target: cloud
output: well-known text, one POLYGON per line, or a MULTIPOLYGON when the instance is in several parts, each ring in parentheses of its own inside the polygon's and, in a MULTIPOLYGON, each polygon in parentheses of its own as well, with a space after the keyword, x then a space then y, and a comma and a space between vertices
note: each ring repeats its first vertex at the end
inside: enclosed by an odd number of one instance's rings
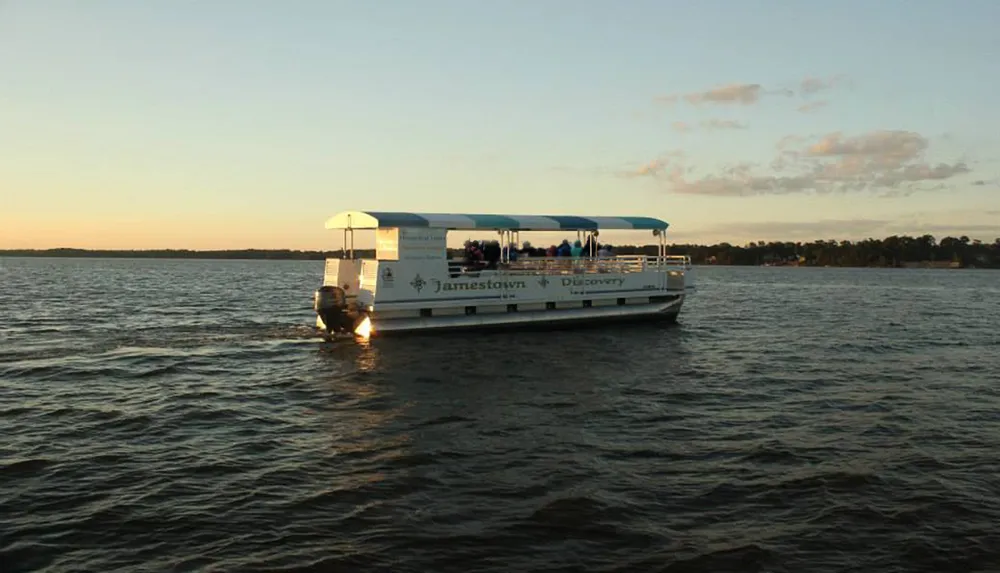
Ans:
POLYGON ((802 193, 861 192, 895 196, 932 188, 944 181, 971 171, 965 162, 932 164, 924 157, 929 144, 926 138, 914 132, 904 131, 876 131, 856 136, 846 136, 839 132, 827 134, 811 142, 785 137, 777 143, 778 154, 765 171, 755 164, 739 163, 722 168, 716 173, 693 179, 689 178, 692 168, 680 160, 660 165, 659 169, 642 174, 662 179, 672 192, 716 196, 746 196, 802 193))
POLYGON ((799 135, 789 134, 791 135, 786 135, 779 139, 775 146, 779 150, 785 150, 792 146, 800 144, 808 139, 808 137, 799 135))
MULTIPOLYGON (((798 92, 800 96, 807 99, 815 94, 832 89, 843 83, 848 81, 847 77, 843 75, 837 75, 827 79, 816 77, 807 77, 800 81, 798 87, 798 92)), ((830 102, 827 100, 818 100, 816 101, 808 101, 798 106, 795 110, 801 113, 809 113, 828 106, 830 102)))
POLYGON ((750 241, 805 241, 837 239, 858 239, 872 236, 883 237, 893 234, 886 230, 892 221, 879 219, 823 219, 812 221, 728 221, 694 229, 671 229, 667 235, 673 243, 690 242, 700 243, 725 242, 738 245, 750 241))
MULTIPOLYGON (((747 106, 757 104, 764 95, 775 95, 789 97, 793 96, 797 93, 804 97, 831 89, 838 85, 847 81, 846 76, 840 75, 826 79, 815 77, 807 77, 797 83, 794 90, 790 87, 772 87, 766 90, 760 83, 732 83, 718 86, 702 91, 657 96, 654 100, 658 103, 672 105, 682 100, 694 106, 711 105, 736 105, 747 106)), ((815 106, 820 107, 821 103, 815 106)))
POLYGON ((787 88, 773 88, 775 89, 770 89, 765 92, 768 95, 776 95, 786 97, 791 97, 795 95, 795 91, 791 89, 787 88))
MULTIPOLYGON (((995 178, 993 179, 984 180, 982 179, 976 180, 972 182, 972 185, 977 186, 1000 186, 1000 178, 995 178)), ((997 213, 1000 214, 1000 212, 997 213)))
POLYGON ((805 77, 800 83, 799 88, 799 92, 804 95, 808 95, 831 89, 846 81, 846 76, 838 75, 828 79, 824 79, 815 77, 805 77))
POLYGON ((976 234, 984 234, 988 235, 1000 233, 1000 224, 967 224, 963 223, 953 224, 925 223, 894 223, 886 227, 886 231, 890 234, 903 234, 914 235, 931 234, 941 238, 945 236, 956 236, 976 234))
POLYGON ((657 159, 639 167, 634 173, 635 176, 641 176, 652 175, 664 169, 667 163, 666 160, 657 159))
MULTIPOLYGON (((742 129, 746 129, 747 125, 738 121, 733 120, 713 119, 709 119, 699 122, 700 127, 707 130, 742 129)), ((671 123, 671 128, 675 131, 682 133, 687 133, 695 130, 695 125, 688 122, 676 121, 671 123)))
POLYGON ((746 129, 746 124, 733 120, 709 119, 701 122, 701 126, 706 129, 746 129))
POLYGON ((928 140, 915 132, 903 131, 876 131, 853 137, 844 137, 841 132, 835 132, 824 136, 817 142, 806 149, 807 154, 814 157, 829 157, 848 156, 877 158, 893 164, 897 164, 917 156, 927 148, 928 140))
POLYGON ((820 100, 818 101, 810 102, 800 105, 797 109, 798 112, 804 113, 808 113, 820 109, 829 105, 829 102, 825 100, 820 100))
POLYGON ((890 221, 878 219, 823 219, 815 221, 772 221, 733 223, 724 226, 737 235, 751 237, 758 237, 764 240, 807 239, 811 240, 834 236, 862 236, 883 231, 890 221))
POLYGON ((684 96, 685 100, 694 105, 709 104, 729 104, 750 105, 758 102, 762 88, 760 84, 730 84, 713 88, 703 92, 688 93, 684 96))
POLYGON ((670 167, 676 165, 679 169, 684 157, 683 151, 679 150, 675 150, 665 153, 660 157, 631 169, 618 172, 618 175, 627 178, 654 176, 664 172, 670 167))
POLYGON ((655 100, 660 103, 669 104, 675 103, 681 99, 695 106, 700 106, 704 104, 717 105, 751 105, 757 103, 762 93, 762 88, 761 84, 733 83, 712 88, 704 91, 665 95, 656 97, 655 100))

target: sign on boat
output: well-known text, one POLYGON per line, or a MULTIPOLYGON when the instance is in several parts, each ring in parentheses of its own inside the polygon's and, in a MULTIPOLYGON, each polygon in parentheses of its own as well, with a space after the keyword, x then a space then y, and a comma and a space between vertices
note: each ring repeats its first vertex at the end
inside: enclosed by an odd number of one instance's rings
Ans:
POLYGON ((346 211, 327 219, 326 228, 344 232, 343 257, 326 259, 323 285, 313 296, 318 326, 328 338, 336 333, 368 337, 394 333, 490 327, 519 327, 647 320, 676 321, 686 296, 694 291, 692 267, 688 256, 668 256, 665 238, 668 223, 656 218, 378 212, 346 211), (616 255, 602 247, 599 237, 601 229, 653 234, 658 243, 657 255, 616 255), (499 239, 481 251, 467 250, 468 256, 453 260, 448 259, 447 238, 451 231, 494 231, 499 239), (575 249, 556 257, 530 248, 521 235, 534 232, 575 233, 575 249), (361 230, 375 231, 375 258, 354 257, 354 232, 361 230))

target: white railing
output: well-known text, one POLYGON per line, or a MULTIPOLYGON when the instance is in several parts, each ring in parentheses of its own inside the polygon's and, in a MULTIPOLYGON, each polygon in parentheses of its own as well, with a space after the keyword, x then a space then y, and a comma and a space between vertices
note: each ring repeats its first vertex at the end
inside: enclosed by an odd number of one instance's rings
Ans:
POLYGON ((663 257, 656 257, 661 259, 666 266, 682 266, 686 269, 690 269, 692 266, 691 258, 687 255, 667 255, 663 257))
POLYGON ((526 257, 507 263, 501 263, 497 269, 487 269, 485 265, 468 268, 465 261, 449 260, 449 273, 454 274, 476 275, 482 272, 490 273, 501 272, 512 275, 612 273, 631 273, 649 271, 660 271, 679 268, 688 269, 692 266, 690 257, 683 255, 656 256, 634 255, 624 255, 609 257, 526 257))

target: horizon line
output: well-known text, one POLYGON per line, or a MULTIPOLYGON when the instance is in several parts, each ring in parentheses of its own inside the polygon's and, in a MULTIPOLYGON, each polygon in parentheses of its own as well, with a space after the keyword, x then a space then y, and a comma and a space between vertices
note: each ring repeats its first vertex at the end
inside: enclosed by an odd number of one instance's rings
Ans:
MULTIPOLYGON (((235 248, 201 249, 170 247, 148 248, 93 248, 61 246, 59 247, 33 248, 0 248, 0 255, 7 253, 38 253, 63 251, 120 253, 182 252, 195 253, 283 252, 304 253, 327 253, 344 251, 344 247, 332 249, 298 249, 282 247, 270 248, 251 247, 235 248)), ((667 243, 668 246, 707 247, 714 247, 726 244, 735 247, 741 247, 745 245, 762 243, 769 244, 789 244, 827 243, 831 241, 838 243, 846 242, 855 243, 873 240, 882 242, 893 237, 918 239, 929 235, 937 242, 946 238, 958 239, 965 237, 971 242, 980 241, 983 245, 995 244, 1000 237, 991 240, 978 238, 965 234, 954 235, 948 234, 940 238, 930 233, 925 233, 920 235, 896 234, 880 238, 872 237, 861 239, 848 239, 836 238, 800 240, 749 240, 738 244, 730 241, 706 242, 679 242, 667 243)), ((658 246, 654 243, 623 243, 615 245, 619 247, 637 247, 658 246)), ((359 251, 374 250, 374 246, 353 249, 359 251)), ((445 247, 449 249, 459 249, 462 247, 445 247)))

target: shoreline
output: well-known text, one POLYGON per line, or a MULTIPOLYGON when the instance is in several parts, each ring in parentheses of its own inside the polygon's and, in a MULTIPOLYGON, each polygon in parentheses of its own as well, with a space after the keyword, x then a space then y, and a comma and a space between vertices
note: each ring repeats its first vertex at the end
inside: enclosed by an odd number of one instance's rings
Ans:
MULTIPOLYGON (((12 249, 0 251, 0 258, 77 259, 169 260, 240 261, 310 261, 319 262, 329 258, 339 257, 341 253, 337 251, 324 252, 319 251, 271 250, 259 249, 207 251, 181 250, 97 250, 75 249, 48 249, 42 250, 12 249)), ((821 268, 865 268, 923 270, 987 270, 1000 268, 989 264, 952 264, 925 260, 907 261, 898 260, 897 264, 853 264, 809 263, 799 264, 763 263, 752 261, 709 262, 705 255, 693 258, 693 264, 703 267, 821 268)), ((642 253, 643 247, 623 248, 621 254, 642 253)), ((679 246, 673 250, 708 251, 712 247, 699 247, 683 249, 679 246)), ((369 257, 375 255, 359 249, 355 253, 360 257, 369 257)), ((449 249, 450 258, 458 257, 458 249, 449 249)))

